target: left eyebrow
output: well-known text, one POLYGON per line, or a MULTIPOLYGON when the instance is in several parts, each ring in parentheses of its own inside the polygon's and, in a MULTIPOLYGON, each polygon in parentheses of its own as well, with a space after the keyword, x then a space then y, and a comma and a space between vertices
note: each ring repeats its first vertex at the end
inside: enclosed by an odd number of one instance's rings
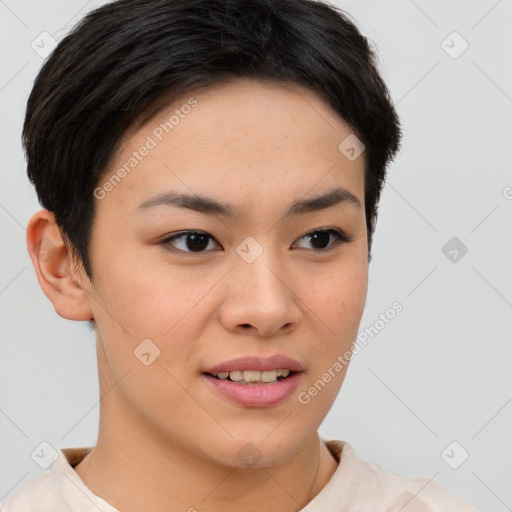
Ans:
POLYGON ((323 210, 341 203, 350 204, 358 208, 363 208, 358 198, 347 189, 343 187, 338 187, 321 195, 311 198, 298 200, 294 202, 284 216, 284 218, 292 217, 298 214, 303 214, 323 210))
MULTIPOLYGON (((156 196, 142 203, 138 208, 142 210, 158 206, 175 206, 190 209, 202 213, 212 215, 219 215, 232 218, 235 218, 239 213, 238 209, 233 205, 215 200, 211 198, 174 191, 169 191, 156 196)), ((295 200, 283 217, 288 218, 300 214, 304 214, 325 209, 341 203, 345 203, 350 204, 358 208, 363 208, 358 198, 347 189, 343 187, 338 187, 320 195, 312 198, 295 200)))

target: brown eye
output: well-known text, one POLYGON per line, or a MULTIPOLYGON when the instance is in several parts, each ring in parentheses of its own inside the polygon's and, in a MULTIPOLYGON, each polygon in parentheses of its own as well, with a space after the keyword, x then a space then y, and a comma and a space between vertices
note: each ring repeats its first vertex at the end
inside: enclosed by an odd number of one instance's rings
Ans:
POLYGON ((173 248, 179 251, 190 253, 198 253, 205 252, 208 247, 211 240, 214 240, 212 236, 200 231, 186 231, 167 237, 160 242, 163 245, 167 247, 171 250, 173 248), (171 242, 177 242, 176 244, 172 244, 171 242))
POLYGON ((335 242, 349 242, 352 240, 342 232, 338 230, 332 229, 327 229, 323 230, 316 230, 309 233, 299 240, 305 240, 311 244, 314 251, 322 251, 329 250, 332 246, 339 245, 335 242), (334 240, 331 244, 329 243, 334 240))

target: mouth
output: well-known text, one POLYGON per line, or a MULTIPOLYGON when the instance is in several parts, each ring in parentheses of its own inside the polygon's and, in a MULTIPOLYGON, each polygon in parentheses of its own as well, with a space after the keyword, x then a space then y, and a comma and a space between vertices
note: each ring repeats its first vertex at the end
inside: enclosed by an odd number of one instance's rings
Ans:
POLYGON ((244 357, 218 364, 201 373, 211 391, 222 398, 246 407, 270 407, 281 403, 291 397, 296 390, 301 380, 304 370, 299 362, 286 356, 280 355, 275 355, 268 357, 244 357))
POLYGON ((259 371, 244 370, 246 371, 241 370, 223 371, 216 374, 206 373, 209 376, 219 380, 232 382, 235 383, 245 385, 271 384, 285 380, 295 373, 297 373, 289 369, 277 369, 273 370, 259 371))

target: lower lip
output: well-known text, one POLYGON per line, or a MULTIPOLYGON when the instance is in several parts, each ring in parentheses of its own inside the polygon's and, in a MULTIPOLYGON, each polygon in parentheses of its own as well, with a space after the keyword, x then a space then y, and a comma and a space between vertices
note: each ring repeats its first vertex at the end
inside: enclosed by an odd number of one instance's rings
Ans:
POLYGON ((206 374, 202 374, 210 384, 218 392, 225 397, 236 403, 249 407, 267 407, 279 404, 291 396, 296 390, 302 376, 302 372, 296 372, 283 380, 274 383, 264 384, 241 384, 226 380, 221 380, 206 374))

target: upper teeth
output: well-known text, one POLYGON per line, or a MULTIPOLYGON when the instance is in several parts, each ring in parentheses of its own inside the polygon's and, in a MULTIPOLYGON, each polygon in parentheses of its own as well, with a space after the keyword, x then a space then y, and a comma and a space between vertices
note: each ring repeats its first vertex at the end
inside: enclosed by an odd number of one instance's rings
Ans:
POLYGON ((287 369, 276 369, 278 370, 262 371, 239 371, 221 372, 216 375, 219 379, 225 380, 229 377, 233 381, 238 382, 245 381, 246 383, 257 382, 263 382, 268 383, 276 381, 278 377, 286 378, 291 372, 287 369))

